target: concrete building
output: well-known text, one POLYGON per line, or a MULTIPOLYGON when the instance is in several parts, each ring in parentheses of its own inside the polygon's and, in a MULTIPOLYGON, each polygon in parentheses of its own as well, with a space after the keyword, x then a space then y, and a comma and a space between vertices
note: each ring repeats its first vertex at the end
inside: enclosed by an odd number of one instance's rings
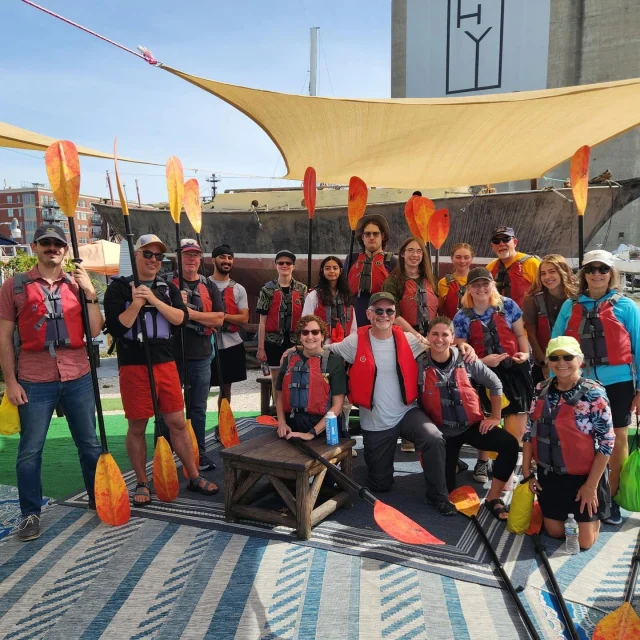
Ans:
MULTIPOLYGON (((619 80, 640 76, 640 13, 634 0, 479 0, 392 0, 391 97, 428 97, 461 96, 552 88, 619 80)), ((635 129, 592 149, 590 174, 593 178, 608 168, 617 180, 640 176, 640 131, 635 129)), ((634 203, 615 215, 597 234, 589 248, 602 244, 608 249, 615 249, 621 242, 640 245, 640 204, 634 203)), ((568 165, 563 165, 548 173, 542 187, 568 177, 568 165)), ((530 183, 496 185, 500 190, 527 189, 530 183)))

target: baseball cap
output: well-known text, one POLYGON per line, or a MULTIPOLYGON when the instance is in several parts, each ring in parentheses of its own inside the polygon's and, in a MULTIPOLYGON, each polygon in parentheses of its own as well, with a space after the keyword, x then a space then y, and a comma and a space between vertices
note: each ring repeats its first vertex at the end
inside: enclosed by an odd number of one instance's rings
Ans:
POLYGON ((467 281, 467 285, 471 284, 474 280, 486 279, 491 281, 495 280, 489 270, 483 267, 477 267, 469 271, 467 281))
POLYGON ((190 239, 182 239, 180 245, 183 253, 188 252, 193 252, 202 253, 201 247, 196 240, 190 239))
POLYGON ((494 229, 491 236, 492 239, 498 236, 508 236, 512 238, 516 237, 513 227, 503 226, 499 226, 494 229))
POLYGON ((291 251, 284 249, 286 250, 281 250, 276 254, 275 259, 276 263, 281 257, 286 257, 290 259, 295 265, 296 261, 296 256, 291 251))
POLYGON ((593 250, 584 254, 582 265, 583 267, 588 264, 594 262, 599 262, 607 266, 612 267, 614 266, 614 256, 610 252, 603 250, 593 250))
POLYGON ((54 225, 41 225, 35 230, 33 238, 34 243, 46 238, 50 238, 58 240, 62 242, 66 245, 68 245, 64 230, 60 226, 54 225))
POLYGON ((579 342, 574 338, 570 336, 560 336, 550 340, 546 350, 546 358, 558 351, 562 351, 568 354, 576 356, 583 356, 579 342))
POLYGON ((394 306, 396 302, 394 296, 388 292, 382 291, 372 295, 369 301, 369 306, 371 306, 377 302, 381 300, 387 300, 391 302, 394 306))
POLYGON ((144 248, 146 246, 152 244, 158 244, 162 247, 162 251, 165 252, 167 251, 167 246, 161 241, 157 235, 153 234, 145 234, 140 236, 135 244, 134 250, 137 251, 144 248))

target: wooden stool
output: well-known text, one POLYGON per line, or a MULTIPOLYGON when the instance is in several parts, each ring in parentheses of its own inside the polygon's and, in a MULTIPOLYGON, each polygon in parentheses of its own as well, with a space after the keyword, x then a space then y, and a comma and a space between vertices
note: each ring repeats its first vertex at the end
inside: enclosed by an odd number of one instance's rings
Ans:
POLYGON ((261 414, 265 415, 269 413, 270 408, 272 405, 272 380, 271 376, 262 376, 255 379, 260 385, 260 394, 261 414))
MULTIPOLYGON (((224 465, 225 519, 230 522, 235 522, 240 517, 296 528, 298 539, 308 540, 311 536, 311 529, 341 506, 352 506, 349 493, 343 490, 317 507, 314 507, 327 472, 326 467, 303 453, 293 444, 279 437, 275 431, 252 439, 220 452, 224 465), (285 503, 290 513, 252 506, 244 499, 247 493, 264 475, 285 503), (295 495, 293 495, 283 480, 295 480, 295 495)), ((305 442, 333 464, 341 463, 342 471, 351 478, 352 472, 352 447, 357 443, 352 439, 344 439, 334 446, 327 445, 324 436, 305 442)))

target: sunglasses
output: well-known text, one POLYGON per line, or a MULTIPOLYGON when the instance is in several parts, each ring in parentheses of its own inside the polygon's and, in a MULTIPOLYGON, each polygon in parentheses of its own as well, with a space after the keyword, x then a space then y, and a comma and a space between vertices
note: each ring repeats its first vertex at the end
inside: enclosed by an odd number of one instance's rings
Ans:
POLYGON ((548 356, 548 360, 552 362, 557 362, 561 360, 561 359, 567 362, 569 362, 573 360, 577 356, 569 354, 565 354, 567 355, 552 355, 548 356))
POLYGON ((585 274, 593 274, 597 272, 603 275, 607 274, 611 271, 611 267, 604 265, 596 266, 592 265, 588 265, 584 267, 585 274))
POLYGON ((491 244, 497 245, 502 244, 508 244, 512 239, 511 237, 503 236, 499 237, 496 237, 491 239, 491 244))
POLYGON ((292 266, 293 264, 292 262, 288 261, 278 261, 276 264, 279 266, 292 266))
POLYGON ((310 330, 308 329, 304 329, 300 332, 302 336, 307 336, 310 334, 314 336, 317 336, 322 332, 318 329, 314 329, 310 330))
POLYGON ((382 232, 378 231, 366 231, 362 234, 366 237, 371 237, 375 238, 380 236, 382 232))
POLYGON ((387 316, 391 316, 395 314, 396 312, 395 308, 376 308, 371 310, 378 316, 382 316, 386 314, 387 316))
POLYGON ((156 261, 161 262, 163 261, 165 257, 165 253, 155 253, 151 251, 147 250, 143 250, 141 253, 145 259, 149 260, 153 257, 156 261))
POLYGON ((60 241, 56 240, 48 239, 43 239, 45 240, 40 240, 39 239, 38 244, 43 247, 48 247, 53 246, 56 248, 62 248, 68 245, 60 241))

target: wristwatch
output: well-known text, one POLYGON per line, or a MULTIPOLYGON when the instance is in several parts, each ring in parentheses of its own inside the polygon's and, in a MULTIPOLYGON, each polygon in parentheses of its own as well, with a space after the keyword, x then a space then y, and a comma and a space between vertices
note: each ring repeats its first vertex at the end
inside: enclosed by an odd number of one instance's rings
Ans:
POLYGON ((318 435, 315 429, 315 427, 312 427, 309 431, 309 433, 312 433, 314 437, 314 439, 318 435))
POLYGON ((96 298, 92 300, 88 299, 86 299, 86 302, 89 304, 98 304, 99 301, 98 298, 96 298))

